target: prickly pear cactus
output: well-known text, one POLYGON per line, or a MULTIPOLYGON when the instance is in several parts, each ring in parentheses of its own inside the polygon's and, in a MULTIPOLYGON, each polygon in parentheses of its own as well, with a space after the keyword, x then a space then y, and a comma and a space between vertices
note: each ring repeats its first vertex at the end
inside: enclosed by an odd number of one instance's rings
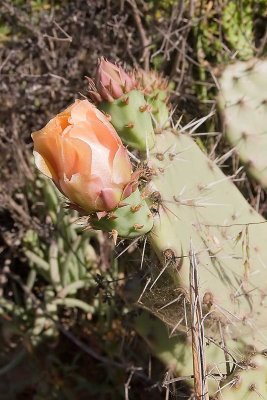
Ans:
MULTIPOLYGON (((267 250, 266 246, 267 230, 266 221, 253 210, 232 182, 237 176, 226 177, 216 165, 206 157, 189 135, 183 134, 171 129, 161 129, 156 136, 156 142, 148 155, 146 177, 148 182, 142 193, 147 197, 147 202, 153 215, 153 228, 148 235, 149 241, 157 256, 155 259, 150 252, 141 290, 136 301, 137 305, 157 316, 159 320, 154 320, 143 314, 135 323, 135 328, 150 346, 154 354, 177 373, 195 378, 197 369, 202 369, 205 377, 210 377, 205 385, 215 398, 223 398, 225 391, 235 391, 238 400, 245 394, 257 392, 254 376, 250 376, 250 369, 241 370, 246 354, 253 348, 253 356, 262 352, 266 347, 265 337, 267 329, 265 316, 267 250), (198 315, 202 332, 194 331, 193 324, 198 315), (239 379, 240 389, 237 393, 232 384, 243 375, 244 379, 239 379), (197 271, 198 276, 194 287, 190 277, 197 271), (205 359, 205 363, 198 367, 196 359, 205 359), (180 335, 178 339, 166 339, 176 334, 180 335), (164 322, 169 330, 161 325, 160 320, 164 322), (216 377, 219 373, 220 379, 216 385, 216 377), (196 345, 202 336, 201 346, 196 345)), ((261 355, 261 372, 263 377, 267 372, 267 368, 261 355)), ((263 383, 259 388, 261 397, 267 396, 267 389, 263 383)))
POLYGON ((230 142, 235 148, 240 157, 241 161, 245 164, 250 174, 265 188, 267 188, 267 88, 267 60, 254 59, 247 62, 238 62, 226 67, 220 79, 221 91, 218 100, 219 107, 224 121, 226 136, 230 142))
MULTIPOLYGON (((167 298, 162 298, 162 303, 153 305, 153 292, 161 288, 166 278, 162 269, 160 276, 155 274, 149 288, 145 293, 152 309, 159 309, 177 297, 177 302, 168 306, 177 308, 177 303, 188 301, 190 288, 189 280, 190 264, 190 252, 194 251, 198 265, 200 294, 204 309, 211 314, 206 319, 207 332, 213 335, 218 329, 218 322, 224 325, 228 335, 244 340, 254 338, 253 344, 261 351, 264 347, 261 335, 267 324, 263 315, 266 311, 264 300, 267 293, 265 282, 267 275, 265 267, 267 263, 267 225, 262 217, 258 215, 246 201, 231 181, 231 177, 226 177, 215 164, 208 159, 188 135, 166 131, 157 137, 157 143, 151 155, 151 181, 148 186, 149 195, 152 202, 152 209, 156 207, 153 230, 150 236, 150 242, 163 264, 163 268, 170 271, 176 279, 176 291, 167 298)), ((181 307, 180 314, 175 313, 177 321, 182 318, 181 325, 185 324, 184 307, 181 307)), ((175 323, 169 319, 170 324, 175 323)))
MULTIPOLYGON (((266 339, 267 330, 266 313, 267 249, 266 245, 267 231, 266 221, 250 206, 232 182, 238 175, 226 177, 216 164, 209 160, 189 135, 167 128, 162 119, 169 120, 169 113, 165 101, 168 86, 154 86, 148 90, 139 80, 133 90, 120 92, 111 75, 105 87, 105 74, 101 72, 103 86, 98 89, 106 101, 99 102, 99 107, 111 116, 111 121, 124 141, 137 150, 146 151, 147 157, 143 172, 142 199, 146 198, 152 217, 146 209, 130 203, 113 215, 107 215, 109 227, 111 223, 123 225, 123 221, 128 219, 134 231, 124 233, 126 237, 141 236, 144 240, 141 263, 143 274, 137 278, 139 289, 138 296, 130 302, 148 311, 159 319, 154 319, 145 312, 134 321, 136 331, 149 343, 153 353, 176 372, 193 380, 197 399, 207 399, 207 393, 219 399, 224 398, 224 393, 230 398, 234 392, 238 400, 255 393, 265 399, 267 395, 265 380, 267 366, 262 354, 267 346, 266 339), (108 99, 104 90, 111 90, 119 95, 108 99), (141 219, 148 223, 150 231, 143 230, 141 219), (251 374, 252 364, 259 373, 255 376, 251 374), (147 237, 150 244, 149 251, 145 251, 147 237), (161 108, 162 113, 157 113, 156 100, 161 108), (154 116, 155 137, 150 113, 154 116), (131 221, 138 218, 137 224, 131 221), (260 385, 258 379, 264 379, 260 385)), ((254 62, 249 64, 240 63, 226 69, 222 79, 222 91, 220 102, 229 136, 243 158, 250 152, 250 169, 256 176, 260 170, 261 180, 265 173, 266 161, 261 150, 265 139, 266 120, 263 114, 266 101, 263 94, 258 95, 258 86, 263 80, 265 62, 254 62), (247 117, 252 110, 258 112, 251 117, 247 117)), ((101 218, 99 228, 105 229, 105 220, 101 218)), ((134 298, 131 294, 128 285, 127 296, 134 298)), ((123 71, 115 67, 120 77, 123 71)))
POLYGON ((172 86, 166 79, 155 71, 151 71, 147 72, 143 70, 137 70, 135 76, 136 81, 138 89, 143 92, 147 101, 151 107, 151 111, 152 115, 153 123, 155 127, 155 131, 159 133, 162 129, 170 126, 170 120, 168 100, 172 86))
MULTIPOLYGON (((193 379, 192 356, 192 348, 189 335, 185 332, 178 332, 172 333, 161 320, 145 311, 141 311, 134 319, 132 325, 135 330, 146 342, 150 348, 153 354, 165 364, 171 374, 179 377, 183 380, 188 383, 188 388, 192 388, 193 379)), ((210 373, 210 379, 206 379, 210 392, 215 393, 218 388, 218 385, 214 379, 212 379, 212 372, 217 371, 217 365, 221 365, 220 370, 224 377, 228 374, 223 351, 219 347, 212 343, 206 348, 207 372, 210 373)), ((169 385, 167 381, 165 385, 169 385)))
POLYGON ((260 398, 264 399, 266 398, 267 390, 266 377, 267 379, 267 362, 266 355, 262 354, 253 354, 241 361, 238 367, 233 375, 222 381, 220 390, 221 396, 215 397, 221 399, 223 398, 229 400, 244 399, 248 399, 255 400, 260 398))
MULTIPOLYGON (((208 383, 209 393, 223 399, 224 385, 230 390, 227 379, 234 380, 236 368, 243 360, 249 349, 257 354, 266 348, 266 310, 267 250, 266 246, 267 226, 264 219, 253 210, 232 182, 236 176, 226 177, 215 164, 206 157, 189 135, 170 130, 167 130, 156 136, 156 144, 150 154, 146 193, 150 207, 154 215, 154 225, 148 240, 162 264, 150 257, 148 265, 150 276, 146 277, 136 304, 154 314, 168 326, 170 336, 178 332, 184 337, 184 342, 179 342, 178 347, 189 354, 189 361, 185 362, 180 352, 176 366, 182 375, 193 374, 190 344, 190 331, 195 315, 196 306, 192 304, 192 264, 198 272, 197 295, 200 303, 205 340, 202 349, 206 358, 206 370, 210 379, 208 383), (221 388, 213 384, 217 373, 221 374, 221 388)), ((149 336, 150 322, 138 327, 141 335, 149 334, 147 340, 154 352, 163 360, 167 353, 165 362, 172 362, 168 347, 173 344, 166 342, 166 354, 160 344, 163 340, 149 336)), ((241 399, 247 387, 247 383, 244 372, 244 384, 235 398, 241 399)), ((263 383, 260 387, 262 397, 267 396, 267 388, 263 383)), ((267 371, 264 364, 260 370, 264 375, 267 371)))
POLYGON ((124 143, 141 151, 146 151, 147 148, 152 148, 155 140, 153 127, 150 112, 149 105, 146 101, 143 94, 139 91, 133 90, 112 102, 105 101, 99 104, 100 109, 110 116, 110 120, 113 125, 120 136, 124 143))
POLYGON ((100 218, 93 216, 88 219, 93 229, 103 230, 110 232, 115 240, 116 241, 117 236, 129 238, 134 238, 143 235, 151 230, 153 226, 153 217, 146 203, 142 198, 138 189, 137 188, 130 196, 126 198, 120 206, 113 211, 100 218))
POLYGON ((167 327, 157 318, 151 314, 145 311, 141 311, 134 319, 133 324, 136 332, 141 336, 142 336, 152 350, 153 354, 158 358, 172 371, 179 375, 190 375, 192 370, 191 359, 192 357, 189 343, 186 344, 187 340, 186 334, 169 337, 169 333, 167 327))

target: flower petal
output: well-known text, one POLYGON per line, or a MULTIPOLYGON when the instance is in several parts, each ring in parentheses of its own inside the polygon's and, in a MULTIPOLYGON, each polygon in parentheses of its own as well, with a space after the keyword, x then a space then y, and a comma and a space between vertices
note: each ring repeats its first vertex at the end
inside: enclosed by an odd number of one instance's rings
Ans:
POLYGON ((89 213, 101 210, 106 210, 103 208, 99 209, 97 202, 100 193, 103 187, 103 184, 100 178, 95 176, 91 176, 88 180, 88 174, 80 174, 78 173, 74 175, 73 174, 70 180, 66 177, 59 183, 65 195, 74 203, 75 203, 89 213))
POLYGON ((48 177, 54 179, 56 179, 56 174, 52 167, 47 160, 44 159, 37 151, 33 151, 33 153, 35 161, 36 166, 40 171, 41 172, 48 177))
MULTIPOLYGON (((62 167, 61 162, 61 158, 58 156, 61 152, 62 137, 61 139, 62 130, 61 123, 62 125, 62 120, 56 117, 49 122, 44 128, 31 134, 34 142, 34 151, 41 155, 48 167, 52 175, 53 171, 53 179, 58 180, 58 178, 61 173, 62 167)), ((40 166, 42 162, 37 158, 40 166)))
POLYGON ((126 149, 122 146, 120 146, 115 155, 114 160, 113 158, 112 173, 112 182, 119 185, 124 184, 124 185, 128 183, 130 181, 131 177, 131 166, 127 153, 126 149))
POLYGON ((71 111, 71 116, 70 121, 74 126, 74 127, 78 126, 83 128, 83 133, 81 129, 79 134, 76 133, 77 137, 81 138, 86 141, 89 140, 90 142, 93 138, 97 138, 98 142, 113 152, 113 157, 118 146, 122 144, 121 140, 113 127, 104 115, 92 104, 87 100, 86 100, 75 103, 75 104, 71 111))
POLYGON ((125 148, 115 130, 104 115, 93 105, 86 100, 78 100, 54 118, 41 130, 32 134, 34 145, 34 154, 37 167, 47 176, 53 179, 59 190, 74 204, 89 213, 105 211, 109 211, 117 207, 122 198, 122 194, 127 195, 133 190, 131 165, 125 148))
POLYGON ((89 177, 91 173, 92 152, 90 147, 87 143, 77 138, 74 138, 66 135, 63 140, 62 153, 63 160, 64 172, 68 179, 71 179, 72 175, 74 175, 78 173, 83 174, 88 174, 89 177))
POLYGON ((90 110, 90 108, 94 108, 95 107, 92 103, 91 105, 88 100, 76 100, 72 107, 71 106, 70 114, 69 123, 74 125, 77 123, 81 122, 85 122, 87 118, 87 112, 91 111, 90 110))
POLYGON ((99 203, 100 201, 102 204, 103 210, 112 210, 117 207, 121 199, 122 192, 121 191, 118 187, 118 189, 112 188, 104 188, 106 189, 102 189, 97 202, 99 203))

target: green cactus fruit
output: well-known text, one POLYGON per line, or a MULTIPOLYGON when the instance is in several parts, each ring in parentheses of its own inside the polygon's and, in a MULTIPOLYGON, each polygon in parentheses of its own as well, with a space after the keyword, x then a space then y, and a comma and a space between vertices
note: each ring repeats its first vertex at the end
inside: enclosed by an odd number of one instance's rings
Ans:
POLYGON ((267 85, 267 60, 254 59, 247 62, 237 62, 226 67, 220 79, 221 90, 218 98, 218 102, 224 123, 226 136, 230 143, 236 150, 241 160, 245 165, 249 173, 265 188, 267 188, 267 85))
POLYGON ((149 106, 144 97, 143 93, 137 90, 132 90, 121 97, 110 102, 106 101, 101 102, 98 107, 111 118, 111 122, 124 143, 125 144, 143 152, 153 147, 155 142, 155 136, 149 106))
POLYGON ((107 231, 113 234, 115 241, 117 236, 128 238, 135 238, 144 235, 152 229, 153 225, 153 217, 145 201, 142 197, 138 189, 137 189, 128 197, 124 199, 122 203, 118 208, 111 212, 102 216, 96 217, 90 217, 90 224, 92 228, 107 231))
POLYGON ((174 86, 165 78, 160 74, 155 71, 151 70, 147 72, 139 68, 135 73, 135 77, 137 88, 143 92, 147 101, 151 107, 153 122, 156 132, 160 133, 162 129, 170 126, 170 116, 168 104, 167 104, 170 91, 174 86))
POLYGON ((163 128, 166 128, 170 126, 170 116, 169 109, 167 105, 167 99, 168 95, 166 91, 158 89, 157 91, 157 89, 152 92, 152 94, 146 96, 146 98, 147 102, 151 105, 152 109, 152 114, 154 118, 153 120, 155 125, 155 128, 156 132, 160 132, 163 128))

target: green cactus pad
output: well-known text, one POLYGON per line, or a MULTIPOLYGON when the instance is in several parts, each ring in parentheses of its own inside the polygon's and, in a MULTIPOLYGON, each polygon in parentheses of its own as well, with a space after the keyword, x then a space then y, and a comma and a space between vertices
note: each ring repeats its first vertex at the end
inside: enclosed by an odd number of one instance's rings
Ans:
POLYGON ((181 319, 180 326, 185 326, 184 313, 184 303, 188 303, 189 295, 190 249, 196 253, 200 281, 199 287, 204 313, 211 312, 206 319, 206 334, 218 335, 218 321, 224 325, 229 337, 241 338, 249 344, 253 335, 253 343, 259 351, 266 347, 267 341, 262 340, 262 332, 267 326, 265 315, 267 307, 263 300, 267 294, 266 286, 267 276, 267 225, 264 219, 254 211, 237 189, 230 179, 225 176, 216 165, 209 160, 189 136, 167 131, 157 137, 157 142, 151 156, 151 167, 154 172, 148 188, 155 209, 155 198, 160 199, 156 201, 158 209, 154 219, 154 226, 150 236, 150 241, 165 269, 160 277, 156 267, 152 272, 156 284, 150 289, 146 290, 143 298, 147 308, 173 326, 181 319), (179 300, 162 309, 167 304, 180 296, 179 300), (158 296, 161 291, 165 296, 158 296), (167 284, 170 290, 166 290, 167 284), (156 302, 153 293, 157 298, 156 302))
POLYGON ((155 138, 152 121, 148 105, 144 97, 143 93, 137 90, 132 90, 124 96, 112 102, 103 102, 98 105, 100 109, 111 117, 111 122, 120 136, 124 144, 128 145, 140 151, 145 151, 152 148, 155 142, 155 138))
POLYGON ((266 286, 267 276, 267 225, 264 219, 255 212, 236 188, 230 177, 226 177, 215 164, 208 159, 195 143, 190 136, 167 130, 156 137, 156 145, 151 153, 149 162, 150 180, 146 189, 154 215, 154 226, 149 235, 149 240, 162 264, 151 258, 145 269, 145 280, 136 304, 158 317, 169 327, 169 335, 181 335, 182 340, 176 343, 166 341, 166 332, 158 336, 153 328, 154 335, 149 334, 152 323, 143 320, 136 325, 136 329, 149 343, 154 354, 168 365, 172 365, 175 371, 183 376, 193 374, 190 340, 191 336, 190 329, 192 321, 191 286, 189 278, 192 271, 192 258, 194 258, 199 278, 198 285, 199 297, 202 308, 205 339, 203 349, 207 367, 209 393, 221 397, 217 382, 226 382, 226 372, 232 380, 235 375, 234 366, 243 360, 249 346, 253 346, 257 352, 263 351, 267 346, 266 334, 267 330, 265 298, 267 294, 266 286), (229 358, 225 362, 225 349, 229 358), (181 354, 188 354, 185 360, 181 354), (215 376, 221 374, 220 379, 215 376))
POLYGON ((153 225, 153 217, 145 201, 141 196, 139 190, 137 189, 128 197, 123 200, 123 205, 105 216, 99 219, 91 217, 90 222, 91 226, 95 229, 107 231, 124 238, 135 238, 144 235, 152 229, 153 225))
POLYGON ((134 318, 133 323, 134 328, 139 335, 142 336, 152 350, 153 354, 158 358, 170 369, 178 375, 192 375, 192 364, 191 360, 192 356, 189 342, 186 345, 186 335, 176 335, 170 338, 168 330, 166 326, 159 319, 145 311, 142 311, 134 318))
POLYGON ((238 62, 226 67, 220 79, 221 89, 218 99, 219 107, 224 121, 226 136, 231 144, 234 146, 241 160, 246 166, 250 174, 265 188, 267 188, 267 77, 267 60, 254 59, 247 62, 238 62))
POLYGON ((250 399, 248 400, 267 399, 267 360, 266 355, 261 354, 257 354, 249 358, 245 359, 239 363, 240 366, 235 370, 234 374, 230 376, 225 380, 221 381, 221 388, 218 392, 218 399, 237 400, 250 399))
POLYGON ((148 95, 145 96, 147 101, 151 105, 154 124, 156 128, 156 131, 160 131, 164 128, 166 128, 170 126, 170 118, 169 111, 168 107, 166 103, 168 94, 166 90, 155 89, 152 94, 148 95))
MULTIPOLYGON (((192 272, 192 259, 194 259, 199 278, 198 285, 199 297, 202 308, 205 337, 208 345, 203 348, 210 376, 219 372, 224 376, 228 365, 229 378, 234 379, 233 365, 242 361, 250 345, 259 353, 267 347, 266 297, 267 265, 267 222, 253 210, 232 182, 233 178, 225 176, 214 162, 209 160, 188 135, 167 130, 156 137, 156 143, 149 162, 150 178, 147 188, 151 208, 154 213, 154 225, 149 237, 150 243, 161 261, 161 266, 150 258, 150 278, 146 280, 136 304, 151 312, 169 326, 170 333, 180 332, 182 336, 187 334, 189 339, 192 316, 190 273, 192 272), (223 349, 226 349, 229 360, 225 362, 223 349), (210 347, 211 343, 216 345, 218 349, 211 352, 210 347)), ((188 345, 186 341, 177 345, 181 351, 189 353, 189 361, 181 361, 177 352, 174 358, 178 356, 177 371, 183 375, 188 373, 191 362, 190 351, 182 347, 188 345)), ((155 339, 150 344, 155 354, 165 362, 172 362, 168 347, 171 343, 166 343, 166 354, 155 339)), ((211 377, 209 381, 210 394, 215 394, 219 398, 218 386, 214 385, 216 379, 211 377)), ((242 400, 242 392, 235 398, 242 400)), ((146 326, 140 334, 145 335, 146 326)), ((222 399, 224 391, 222 387, 222 399)))
MULTIPOLYGON (((162 321, 149 313, 145 311, 141 311, 133 320, 133 326, 136 332, 146 341, 152 352, 168 369, 174 376, 184 377, 184 381, 187 382, 189 387, 193 387, 192 349, 189 336, 185 333, 176 333, 170 336, 170 331, 162 321)), ((216 370, 216 365, 221 365, 221 372, 226 375, 225 361, 223 351, 212 343, 206 348, 206 357, 208 362, 207 367, 207 371, 212 371, 216 370)), ((211 376, 207 377, 207 381, 210 391, 214 392, 218 389, 218 385, 211 376)))

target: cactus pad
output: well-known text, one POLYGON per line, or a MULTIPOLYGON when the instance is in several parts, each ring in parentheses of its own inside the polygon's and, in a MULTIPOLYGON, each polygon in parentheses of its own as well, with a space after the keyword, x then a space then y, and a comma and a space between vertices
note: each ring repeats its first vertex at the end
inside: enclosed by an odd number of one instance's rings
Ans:
MULTIPOLYGON (((177 332, 189 339, 178 343, 180 350, 190 342, 190 333, 195 308, 192 304, 192 285, 189 279, 194 261, 198 276, 198 297, 202 310, 205 339, 203 349, 206 358, 209 375, 220 372, 223 384, 228 369, 229 378, 234 379, 234 366, 243 360, 251 345, 254 352, 262 352, 267 347, 266 332, 266 310, 267 250, 266 246, 267 226, 264 219, 253 210, 232 182, 233 177, 226 177, 217 166, 205 156, 189 135, 183 134, 171 130, 167 130, 156 136, 156 144, 150 155, 149 164, 150 175, 146 190, 151 209, 154 214, 154 226, 148 238, 162 264, 150 257, 145 274, 145 283, 136 304, 151 312, 169 326, 170 336, 177 332), (225 349, 230 358, 225 362, 225 349), (146 277, 149 267, 150 277, 146 277)), ((184 363, 180 359, 176 366, 184 376, 192 367, 192 360, 189 355, 189 361, 184 363)), ((159 352, 159 357, 164 361, 163 351, 150 335, 148 340, 155 354, 159 352)), ((210 393, 220 398, 220 392, 212 377, 208 382, 210 393)), ((236 398, 242 400, 243 388, 240 393, 236 398)), ((266 394, 260 386, 261 396, 266 394)), ((146 326, 140 333, 145 335, 146 326)), ((167 359, 173 359, 168 352, 167 359)), ((190 347, 184 352, 190 353, 190 347)))
POLYGON ((113 234, 115 241, 117 236, 130 238, 134 238, 143 235, 151 230, 153 226, 153 217, 146 203, 142 198, 138 189, 137 189, 128 197, 123 200, 123 204, 109 213, 107 213, 99 218, 96 216, 91 216, 89 219, 92 228, 107 231, 113 234))
POLYGON ((221 112, 224 122, 226 135, 229 141, 235 148, 240 157, 241 161, 245 164, 250 174, 265 188, 267 188, 267 88, 267 60, 254 59, 247 62, 238 62, 226 67, 220 79, 221 89, 218 101, 221 112))
MULTIPOLYGON (((176 280, 176 297, 179 297, 179 287, 183 298, 187 301, 189 297, 190 252, 193 248, 196 255, 200 280, 199 284, 204 313, 210 312, 210 316, 206 318, 207 332, 218 331, 218 320, 226 327, 230 336, 244 339, 254 337, 253 344, 262 350, 266 344, 261 338, 261 330, 267 326, 264 316, 266 307, 263 300, 266 296, 267 262, 267 250, 266 246, 267 226, 264 219, 253 210, 228 177, 223 174, 217 166, 208 159, 189 136, 166 131, 157 137, 157 142, 151 158, 151 165, 153 176, 148 189, 155 208, 155 195, 158 209, 154 219, 154 225, 150 238, 151 243, 166 269, 176 280)), ((165 279, 163 272, 152 289, 145 291, 152 296, 153 290, 161 287, 165 279)), ((165 303, 174 299, 165 297, 165 303)), ((157 309, 165 304, 156 304, 157 309)), ((184 316, 183 306, 180 318, 184 316)), ((179 317, 176 311, 177 322, 179 317)))
POLYGON ((117 99, 112 102, 108 102, 106 101, 99 104, 99 108, 104 112, 110 116, 113 125, 124 143, 141 151, 146 151, 147 148, 152 148, 155 140, 149 104, 145 100, 143 93, 137 90, 132 90, 122 97, 117 99))
POLYGON ((217 391, 221 394, 216 398, 220 399, 235 400, 251 399, 249 400, 264 399, 267 397, 267 362, 266 355, 262 354, 257 354, 240 362, 238 367, 233 375, 228 377, 226 380, 221 382, 221 388, 217 391))
POLYGON ((136 71, 135 76, 137 84, 137 88, 145 94, 145 98, 150 105, 152 114, 153 122, 156 132, 160 132, 164 128, 168 128, 170 125, 170 120, 168 100, 173 85, 166 80, 163 76, 155 71, 151 70, 147 72, 140 69, 136 71))

